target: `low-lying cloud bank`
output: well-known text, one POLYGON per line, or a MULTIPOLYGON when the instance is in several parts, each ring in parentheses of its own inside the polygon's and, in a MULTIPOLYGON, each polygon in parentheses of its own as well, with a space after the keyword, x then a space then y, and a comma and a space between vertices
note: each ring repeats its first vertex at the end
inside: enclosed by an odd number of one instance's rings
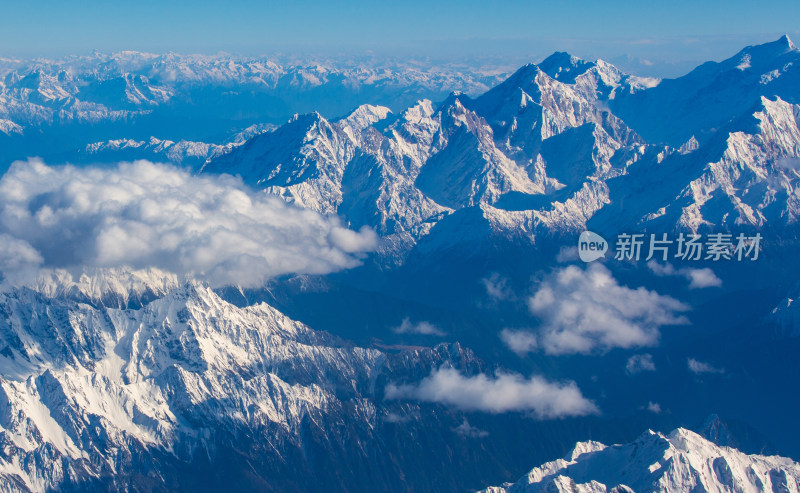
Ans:
POLYGON ((580 416, 597 413, 597 408, 592 402, 584 397, 574 382, 563 383, 555 383, 534 375, 527 379, 518 374, 506 373, 499 373, 493 377, 482 374, 467 376, 452 368, 441 368, 434 371, 417 384, 411 385, 388 385, 386 391, 386 399, 408 399, 426 402, 433 402, 469 411, 480 411, 498 414, 508 412, 529 412, 539 419, 547 419, 572 416, 580 416))
POLYGON ((51 167, 35 159, 24 162, 15 162, 0 180, 0 269, 7 280, 24 279, 44 268, 105 268, 109 267, 156 268, 205 280, 215 286, 227 285, 258 286, 270 277, 291 273, 323 274, 356 266, 362 253, 374 249, 378 239, 373 231, 365 228, 357 232, 344 228, 338 219, 288 205, 280 199, 251 191, 231 176, 195 176, 175 167, 143 161, 124 163, 112 168, 51 167))

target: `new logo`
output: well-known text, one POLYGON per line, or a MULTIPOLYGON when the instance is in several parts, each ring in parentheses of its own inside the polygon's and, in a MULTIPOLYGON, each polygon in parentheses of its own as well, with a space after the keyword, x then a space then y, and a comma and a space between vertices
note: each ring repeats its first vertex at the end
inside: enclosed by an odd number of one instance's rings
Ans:
POLYGON ((585 231, 579 236, 578 247, 578 253, 581 260, 587 263, 594 261, 605 256, 605 254, 608 250, 608 244, 604 238, 593 232, 589 231, 585 231))

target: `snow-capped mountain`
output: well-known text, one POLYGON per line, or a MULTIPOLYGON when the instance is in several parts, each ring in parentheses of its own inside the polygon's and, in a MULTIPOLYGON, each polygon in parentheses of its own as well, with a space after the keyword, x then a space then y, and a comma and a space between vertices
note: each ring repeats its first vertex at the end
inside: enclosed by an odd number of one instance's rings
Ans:
POLYGON ((795 492, 800 490, 800 464, 786 458, 775 456, 748 455, 731 448, 719 446, 686 429, 678 428, 666 436, 649 430, 630 444, 609 446, 592 441, 578 443, 565 458, 546 463, 534 469, 515 483, 482 490, 486 493, 584 492, 589 493, 624 492, 657 493, 697 491, 716 492, 773 492, 778 491, 795 492))
POLYGON ((329 334, 314 331, 263 303, 239 309, 225 302, 208 287, 192 282, 152 294, 153 299, 134 308, 107 308, 73 300, 81 290, 99 292, 98 300, 111 300, 115 289, 129 300, 142 285, 157 278, 158 272, 132 274, 129 286, 108 284, 109 277, 125 282, 124 272, 107 272, 92 283, 85 277, 77 283, 55 278, 43 283, 44 291, 22 288, 0 293, 0 402, 0 479, 4 491, 92 490, 151 491, 238 484, 245 489, 330 487, 350 491, 358 484, 383 485, 403 464, 403 459, 375 460, 368 451, 376 446, 388 452, 394 445, 382 445, 377 431, 390 411, 376 396, 386 379, 426 372, 445 363, 467 368, 476 364, 470 353, 453 344, 390 355, 379 350, 355 347, 329 334), (204 464, 210 463, 249 475, 241 479, 202 477, 204 464), (320 468, 322 464, 348 465, 349 461, 369 461, 379 469, 371 473, 320 468), (248 457, 248 468, 223 464, 238 457, 248 457))
POLYGON ((428 158, 430 141, 440 122, 431 118, 433 111, 430 101, 424 101, 404 112, 388 131, 397 134, 397 139, 390 143, 383 143, 384 137, 372 125, 386 120, 391 113, 386 107, 362 106, 343 119, 330 122, 317 113, 298 117, 273 132, 253 139, 234 151, 211 162, 203 168, 202 172, 223 172, 240 175, 250 185, 279 195, 291 202, 324 213, 342 214, 352 227, 373 226, 382 234, 402 233, 426 229, 424 223, 447 209, 438 205, 413 185, 421 164, 428 158), (409 135, 406 141, 401 131, 409 135))
POLYGON ((89 144, 84 148, 88 159, 101 162, 107 159, 133 161, 140 159, 168 162, 198 168, 208 160, 228 152, 233 148, 234 144, 222 145, 182 140, 177 142, 152 137, 146 141, 139 141, 132 139, 119 139, 89 144))
MULTIPOLYGON (((604 192, 604 185, 593 182, 618 175, 641 151, 634 134, 619 121, 603 116, 595 104, 569 85, 556 81, 537 68, 525 67, 502 85, 474 101, 456 93, 436 107, 429 101, 423 101, 397 116, 377 107, 361 107, 344 119, 330 122, 318 114, 298 118, 272 133, 256 138, 235 151, 209 163, 202 171, 239 174, 251 185, 282 195, 290 201, 326 213, 336 213, 348 219, 353 226, 369 225, 383 234, 410 234, 416 238, 427 233, 430 225, 453 211, 478 207, 490 214, 496 204, 501 209, 523 209, 525 204, 555 193, 586 206, 604 192), (519 87, 520 83, 539 98, 540 88, 527 87, 542 83, 551 93, 535 101, 519 87), (508 101, 514 91, 519 93, 518 107, 500 107, 494 100, 508 101), (527 134, 516 138, 519 113, 525 111, 527 134), (611 163, 611 158, 621 148, 632 156, 622 163, 611 163), (590 147, 573 156, 575 141, 589 142, 590 147), (352 119, 363 121, 365 112, 373 117, 369 125, 352 126, 352 119), (563 134, 570 128, 573 135, 554 140, 550 148, 542 142, 563 134), (578 169, 571 164, 587 158, 589 170, 578 169), (532 149, 527 151, 514 143, 517 138, 532 149), (487 119, 481 113, 481 108, 493 108, 487 119), (536 73, 531 82, 525 77, 532 70, 536 73), (575 98, 584 102, 574 107, 575 98), (541 154, 534 150, 545 147, 541 154), (624 142, 619 142, 608 131, 624 142)), ((550 220, 559 212, 541 211, 537 219, 550 220)), ((585 207, 580 212, 584 217, 592 212, 585 207)))

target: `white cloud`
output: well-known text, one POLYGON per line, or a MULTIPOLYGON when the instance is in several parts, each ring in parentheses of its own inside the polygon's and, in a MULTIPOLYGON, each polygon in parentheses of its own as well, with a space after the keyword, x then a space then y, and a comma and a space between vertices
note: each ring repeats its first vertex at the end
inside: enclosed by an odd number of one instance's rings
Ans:
POLYGON ((649 402, 647 406, 647 410, 651 412, 656 414, 660 414, 662 411, 660 404, 653 402, 649 402))
POLYGON ((647 263, 648 268, 657 276, 670 276, 677 275, 677 271, 672 264, 668 263, 661 264, 654 260, 652 260, 647 263))
POLYGON ((500 373, 493 377, 482 374, 466 377, 453 368, 442 368, 434 371, 416 385, 388 385, 386 391, 386 399, 410 399, 428 402, 434 402, 464 410, 497 413, 520 411, 530 412, 538 418, 543 419, 571 416, 581 416, 598 412, 596 406, 584 397, 574 382, 561 384, 550 382, 541 377, 533 376, 527 379, 518 374, 500 373))
POLYGON ((358 253, 372 250, 376 245, 377 236, 367 228, 362 228, 359 232, 340 227, 330 229, 328 239, 334 247, 348 253, 358 253))
POLYGON ((469 424, 468 420, 464 418, 463 422, 457 427, 452 430, 465 437, 474 438, 480 438, 488 436, 489 434, 487 431, 480 429, 469 424))
POLYGON ((685 268, 677 269, 670 263, 661 264, 652 259, 647 265, 650 270, 657 276, 680 276, 684 277, 690 281, 689 288, 692 289, 712 287, 721 287, 722 281, 716 275, 712 269, 708 268, 702 268, 698 269, 692 268, 685 268))
POLYGON ((689 358, 687 362, 688 368, 694 373, 698 375, 703 374, 720 374, 724 373, 724 369, 714 367, 710 364, 703 362, 697 360, 693 358, 689 358))
POLYGON ((688 310, 688 306, 675 299, 641 287, 634 289, 618 284, 607 268, 600 264, 592 264, 584 270, 576 266, 566 266, 543 281, 537 292, 529 299, 529 308, 542 322, 539 332, 538 343, 549 354, 588 353, 612 349, 656 345, 660 336, 659 328, 663 326, 688 323, 686 319, 677 313, 688 310))
POLYGON ((523 356, 525 354, 536 350, 538 346, 536 335, 528 331, 520 330, 503 329, 500 334, 501 339, 505 345, 519 356, 523 356))
POLYGON ((630 375, 646 371, 655 371, 656 369, 653 359, 651 354, 640 354, 631 356, 627 361, 626 366, 626 372, 630 375))
POLYGON ((134 268, 156 267, 182 275, 192 275, 216 285, 235 284, 248 286, 259 285, 272 276, 290 273, 321 274, 357 266, 359 253, 373 249, 378 239, 372 230, 351 231, 343 227, 338 219, 290 206, 277 198, 251 191, 231 176, 193 176, 175 167, 142 161, 123 163, 113 168, 49 167, 38 159, 25 162, 15 162, 0 181, 0 252, 0 266, 6 275, 18 274, 29 268, 129 267, 134 268))
POLYGON ((700 269, 688 269, 687 275, 690 280, 690 289, 712 287, 721 287, 722 282, 710 268, 702 268, 700 269))
POLYGON ((7 234, 0 234, 0 272, 15 272, 26 269, 39 267, 44 261, 42 257, 36 249, 26 241, 19 239, 7 234))
POLYGON ((421 321, 416 323, 412 323, 409 318, 404 318, 401 325, 392 329, 395 333, 402 334, 414 334, 431 335, 442 336, 446 335, 445 332, 440 329, 429 322, 425 321, 421 321))

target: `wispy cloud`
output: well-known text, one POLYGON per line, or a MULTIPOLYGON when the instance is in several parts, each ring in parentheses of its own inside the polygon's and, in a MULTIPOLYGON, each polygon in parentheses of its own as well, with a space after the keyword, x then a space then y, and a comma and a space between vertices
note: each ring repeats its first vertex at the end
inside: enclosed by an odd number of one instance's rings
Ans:
POLYGON ((492 376, 482 374, 467 376, 452 368, 442 368, 436 370, 417 384, 389 385, 386 390, 386 399, 409 399, 427 402, 434 402, 464 410, 489 412, 494 414, 517 411, 529 412, 539 419, 546 419, 570 416, 581 416, 599 412, 596 406, 584 397, 574 382, 562 383, 550 382, 541 377, 535 376, 525 378, 518 374, 502 373, 492 376))
POLYGON ((626 372, 631 375, 648 371, 655 371, 656 367, 651 354, 644 354, 634 355, 629 358, 626 363, 626 372))
POLYGON ((561 247, 556 257, 556 261, 559 263, 567 263, 579 260, 579 256, 577 247, 573 246, 567 247, 561 247))
POLYGON ((684 268, 676 269, 671 263, 660 264, 652 259, 647 265, 650 270, 657 276, 681 276, 690 281, 689 288, 693 289, 713 287, 721 287, 722 281, 716 275, 712 269, 708 268, 684 268))
POLYGON ((117 267, 147 268, 155 267, 179 274, 195 276, 216 285, 235 284, 247 286, 259 285, 272 276, 290 273, 327 273, 359 265, 359 253, 375 248, 377 237, 371 230, 351 231, 341 225, 338 219, 290 206, 279 199, 250 191, 238 180, 228 176, 198 177, 174 167, 142 161, 123 163, 111 168, 49 167, 39 160, 14 163, 0 181, 0 265, 6 277, 20 276, 40 268, 117 267))
POLYGON ((508 348, 519 356, 523 356, 524 354, 535 351, 538 347, 538 341, 536 335, 530 331, 522 330, 503 329, 501 332, 500 337, 503 342, 508 348))
POLYGON ((647 406, 647 410, 655 414, 659 414, 663 411, 659 403, 653 402, 649 402, 647 406))
POLYGON ((452 430, 465 437, 474 438, 482 438, 487 436, 490 434, 486 431, 478 428, 471 425, 465 417, 463 422, 457 427, 452 430))
POLYGON ((402 334, 416 334, 427 335, 444 336, 446 333, 429 322, 425 321, 421 321, 414 323, 411 322, 409 318, 404 318, 400 325, 392 329, 395 333, 402 334))
POLYGON ((724 369, 715 367, 708 363, 697 360, 693 358, 689 358, 687 363, 689 370, 698 375, 705 374, 720 374, 724 373, 724 369))

